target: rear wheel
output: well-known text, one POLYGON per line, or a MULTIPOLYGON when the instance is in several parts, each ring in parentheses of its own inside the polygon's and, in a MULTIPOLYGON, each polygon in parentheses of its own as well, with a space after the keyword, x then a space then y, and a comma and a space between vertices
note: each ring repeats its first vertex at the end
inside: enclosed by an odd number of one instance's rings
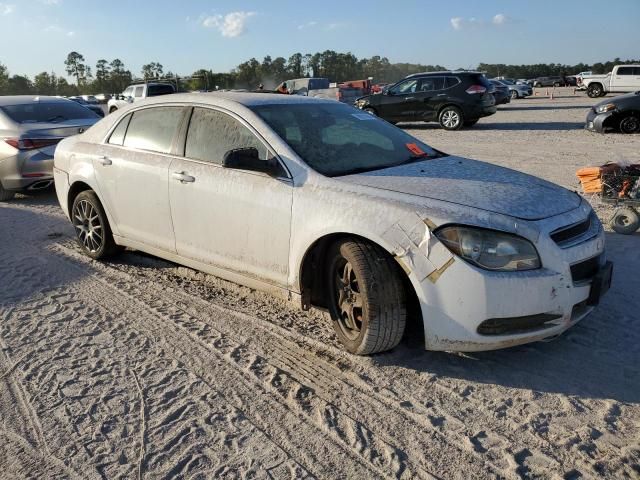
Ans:
POLYGON ((439 122, 442 128, 446 130, 458 130, 463 126, 464 120, 462 112, 458 107, 452 106, 448 106, 441 111, 439 115, 439 122))
POLYGON ((542 86, 542 84, 538 82, 539 83, 534 84, 535 87, 541 88, 542 86))
POLYGON ((595 83, 597 84, 592 84, 588 87, 587 91, 587 95, 591 98, 597 98, 603 95, 604 94, 603 87, 599 84, 595 83))
POLYGON ((634 209, 627 207, 621 208, 616 211, 611 221, 611 227, 616 233, 629 235, 637 231, 640 226, 640 217, 634 209))
POLYGON ((1 184, 0 185, 0 202, 5 202, 13 199, 15 195, 15 192, 5 190, 1 184))
POLYGON ((119 249, 114 241, 110 227, 104 210, 96 194, 90 190, 86 190, 77 195, 73 203, 71 215, 73 225, 75 229, 78 242, 85 254, 94 259, 101 259, 114 254, 119 249))
POLYGON ((629 115, 621 120, 619 127, 621 132, 627 134, 640 133, 640 118, 633 115, 629 115))
POLYGON ((405 329, 407 313, 407 305, 406 296, 397 266, 392 258, 378 247, 360 240, 346 240, 335 244, 331 249, 328 256, 327 280, 329 292, 329 308, 337 336, 348 351, 354 354, 363 355, 390 350, 400 342, 405 329))
POLYGON ((556 82, 552 85, 555 87, 559 87, 561 86, 560 83, 556 82))

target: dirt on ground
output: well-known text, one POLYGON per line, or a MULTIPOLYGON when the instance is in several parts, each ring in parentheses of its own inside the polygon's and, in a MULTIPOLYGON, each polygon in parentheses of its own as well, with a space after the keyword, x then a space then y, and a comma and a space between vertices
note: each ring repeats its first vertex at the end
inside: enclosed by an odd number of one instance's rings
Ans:
MULTIPOLYGON (((619 479, 640 477, 640 237, 607 233, 608 256, 615 264, 614 286, 595 312, 558 339, 494 352, 466 354, 427 352, 406 343, 389 353, 366 357, 351 356, 340 349, 327 318, 228 282, 135 252, 127 252, 108 262, 90 261, 75 244, 72 228, 51 193, 0 204, 0 477, 5 478, 403 478, 604 478, 619 479)), ((405 125, 406 130, 445 152, 472 157, 521 170, 576 189, 575 169, 619 159, 640 162, 639 136, 599 135, 581 130, 592 99, 560 88, 554 100, 538 97, 514 101, 470 129, 449 133, 427 124, 405 125)), ((602 207, 597 211, 605 218, 610 210, 602 207)))

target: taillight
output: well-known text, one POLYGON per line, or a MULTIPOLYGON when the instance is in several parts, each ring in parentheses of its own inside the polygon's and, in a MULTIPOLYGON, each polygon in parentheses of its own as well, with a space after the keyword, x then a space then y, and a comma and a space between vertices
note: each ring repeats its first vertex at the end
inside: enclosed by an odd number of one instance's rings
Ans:
POLYGON ((42 148, 49 146, 54 145, 60 142, 62 140, 59 138, 50 139, 27 138, 23 139, 13 138, 7 138, 4 142, 19 150, 30 150, 42 148))
POLYGON ((473 85, 466 89, 466 93, 471 94, 483 94, 487 92, 487 88, 481 85, 473 85))
POLYGON ((342 98, 342 93, 339 89, 336 93, 336 98, 339 102, 342 98))

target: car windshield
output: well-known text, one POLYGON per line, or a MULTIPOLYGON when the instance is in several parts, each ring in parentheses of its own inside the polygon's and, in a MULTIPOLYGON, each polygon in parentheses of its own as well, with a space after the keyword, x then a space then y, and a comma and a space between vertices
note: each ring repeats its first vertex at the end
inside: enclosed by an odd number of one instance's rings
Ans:
POLYGON ((500 80, 500 82, 506 85, 514 85, 514 81, 513 83, 512 81, 503 79, 504 80, 500 80))
POLYGON ((311 168, 324 175, 332 177, 382 169, 431 158, 437 158, 444 155, 385 121, 349 106, 335 102, 335 104, 322 103, 293 105, 289 104, 262 105, 251 107, 311 168))
POLYGON ((21 124, 26 123, 61 123, 69 120, 86 119, 93 119, 98 117, 94 112, 72 101, 59 102, 35 102, 27 104, 21 104, 0 106, 0 109, 10 118, 14 121, 21 124))

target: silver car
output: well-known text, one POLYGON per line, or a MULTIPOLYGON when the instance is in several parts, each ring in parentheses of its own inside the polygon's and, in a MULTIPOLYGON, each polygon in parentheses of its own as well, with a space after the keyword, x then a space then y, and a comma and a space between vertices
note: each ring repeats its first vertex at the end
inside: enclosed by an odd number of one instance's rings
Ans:
POLYGON ((13 198, 16 192, 40 190, 47 188, 53 184, 53 157, 56 145, 63 138, 83 132, 101 118, 94 112, 72 101, 63 98, 39 96, 0 96, 0 201, 7 201, 13 198))
POLYGON ((524 98, 533 94, 533 90, 531 86, 526 84, 518 84, 508 79, 504 79, 500 80, 495 80, 508 87, 511 99, 524 98))

